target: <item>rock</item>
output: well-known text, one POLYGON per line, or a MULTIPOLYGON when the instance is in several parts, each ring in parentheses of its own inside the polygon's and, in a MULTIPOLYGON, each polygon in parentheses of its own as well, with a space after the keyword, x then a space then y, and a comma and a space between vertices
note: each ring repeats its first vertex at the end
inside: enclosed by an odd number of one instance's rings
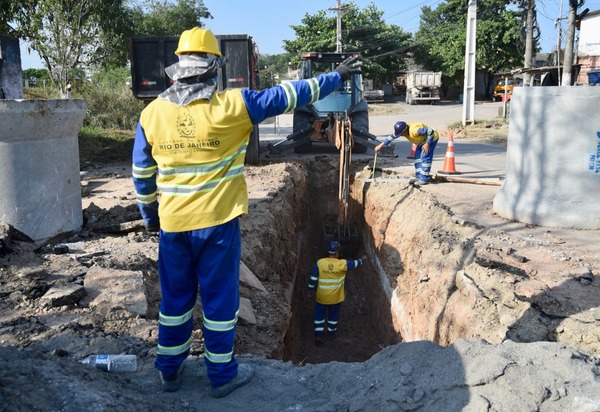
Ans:
POLYGON ((262 291, 268 293, 266 289, 261 282, 247 266, 242 261, 240 264, 240 281, 241 283, 251 287, 262 291))
POLYGON ((40 298, 40 303, 45 306, 58 307, 66 305, 72 305, 77 303, 88 294, 82 286, 75 284, 66 284, 64 285, 58 285, 51 288, 40 298))
POLYGON ((48 275, 47 271, 43 268, 36 267, 34 268, 25 268, 19 271, 17 277, 25 281, 37 281, 47 279, 48 275))
POLYGON ((244 297, 240 297, 240 301, 239 318, 250 324, 255 325, 256 323, 256 318, 255 313, 250 300, 244 297))
POLYGON ((88 293, 88 297, 81 303, 94 307, 98 306, 102 304, 107 304, 111 307, 120 306, 132 313, 146 316, 148 307, 142 273, 139 271, 132 271, 94 266, 85 275, 84 286, 88 293))

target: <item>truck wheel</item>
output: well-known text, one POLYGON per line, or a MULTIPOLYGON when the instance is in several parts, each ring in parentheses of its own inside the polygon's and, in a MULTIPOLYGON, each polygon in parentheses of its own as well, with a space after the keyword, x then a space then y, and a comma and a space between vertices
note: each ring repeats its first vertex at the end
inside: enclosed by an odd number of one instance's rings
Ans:
MULTIPOLYGON (((300 130, 309 128, 311 124, 312 120, 312 114, 301 111, 295 111, 293 119, 293 132, 295 133, 300 130)), ((299 154, 304 153, 309 153, 312 149, 312 142, 309 138, 306 143, 294 147, 294 152, 299 154)))
POLYGON ((246 163, 248 164, 255 165, 259 163, 260 150, 259 139, 259 129, 258 125, 254 125, 253 131, 251 133, 248 145, 246 152, 246 163))
POLYGON ((308 153, 312 150, 312 141, 308 140, 307 142, 301 145, 294 147, 294 152, 299 154, 308 153))

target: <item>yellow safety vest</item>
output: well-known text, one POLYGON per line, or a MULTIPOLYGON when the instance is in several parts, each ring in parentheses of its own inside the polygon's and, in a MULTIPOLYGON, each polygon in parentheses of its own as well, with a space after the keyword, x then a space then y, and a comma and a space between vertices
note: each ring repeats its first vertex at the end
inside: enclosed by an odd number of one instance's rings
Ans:
POLYGON ((151 103, 142 111, 140 122, 148 142, 152 147, 152 155, 158 166, 157 187, 160 193, 159 212, 161 228, 169 232, 179 232, 205 228, 228 222, 238 216, 248 212, 247 186, 243 175, 246 149, 253 126, 241 93, 241 89, 234 89, 215 94, 210 101, 198 100, 186 106, 180 106, 158 98, 151 103))
POLYGON ((318 260, 317 265, 319 272, 318 284, 316 296, 316 302, 323 304, 336 304, 344 301, 345 297, 344 284, 347 271, 347 261, 344 259, 340 259, 327 257, 318 260))
MULTIPOLYGON (((424 145, 428 137, 425 135, 419 135, 417 131, 421 128, 428 128, 425 124, 417 122, 407 122, 408 128, 408 135, 406 138, 412 143, 419 145, 424 145)), ((436 131, 434 131, 434 141, 439 139, 439 133, 436 131)))

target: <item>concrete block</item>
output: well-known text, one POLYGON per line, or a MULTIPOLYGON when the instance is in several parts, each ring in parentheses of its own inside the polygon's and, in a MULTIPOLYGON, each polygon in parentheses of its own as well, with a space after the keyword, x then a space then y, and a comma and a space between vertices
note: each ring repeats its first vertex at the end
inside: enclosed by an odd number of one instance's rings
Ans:
POLYGON ((572 86, 568 87, 520 87, 515 89, 511 101, 507 151, 506 178, 494 199, 493 210, 504 218, 540 226, 573 229, 600 229, 600 214, 598 210, 600 203, 600 118, 597 111, 600 106, 600 87, 572 86))

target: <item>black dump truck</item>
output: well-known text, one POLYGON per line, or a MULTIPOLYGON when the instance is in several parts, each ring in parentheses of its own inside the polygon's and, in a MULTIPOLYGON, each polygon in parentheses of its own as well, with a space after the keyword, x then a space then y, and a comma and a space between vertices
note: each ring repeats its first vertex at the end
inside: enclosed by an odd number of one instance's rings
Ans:
MULTIPOLYGON (((179 36, 158 36, 154 37, 133 37, 130 44, 131 71, 132 77, 132 90, 135 97, 147 103, 154 99, 172 84, 172 80, 166 75, 165 68, 177 62, 179 58, 175 54, 179 40, 179 36)), ((220 68, 218 72, 218 90, 220 91, 230 88, 244 88, 256 90, 258 86, 257 55, 255 44, 250 35, 216 35, 222 53, 228 60, 227 64, 220 68)), ((251 135, 246 154, 246 162, 250 164, 257 164, 259 160, 259 130, 256 124, 251 135)))

